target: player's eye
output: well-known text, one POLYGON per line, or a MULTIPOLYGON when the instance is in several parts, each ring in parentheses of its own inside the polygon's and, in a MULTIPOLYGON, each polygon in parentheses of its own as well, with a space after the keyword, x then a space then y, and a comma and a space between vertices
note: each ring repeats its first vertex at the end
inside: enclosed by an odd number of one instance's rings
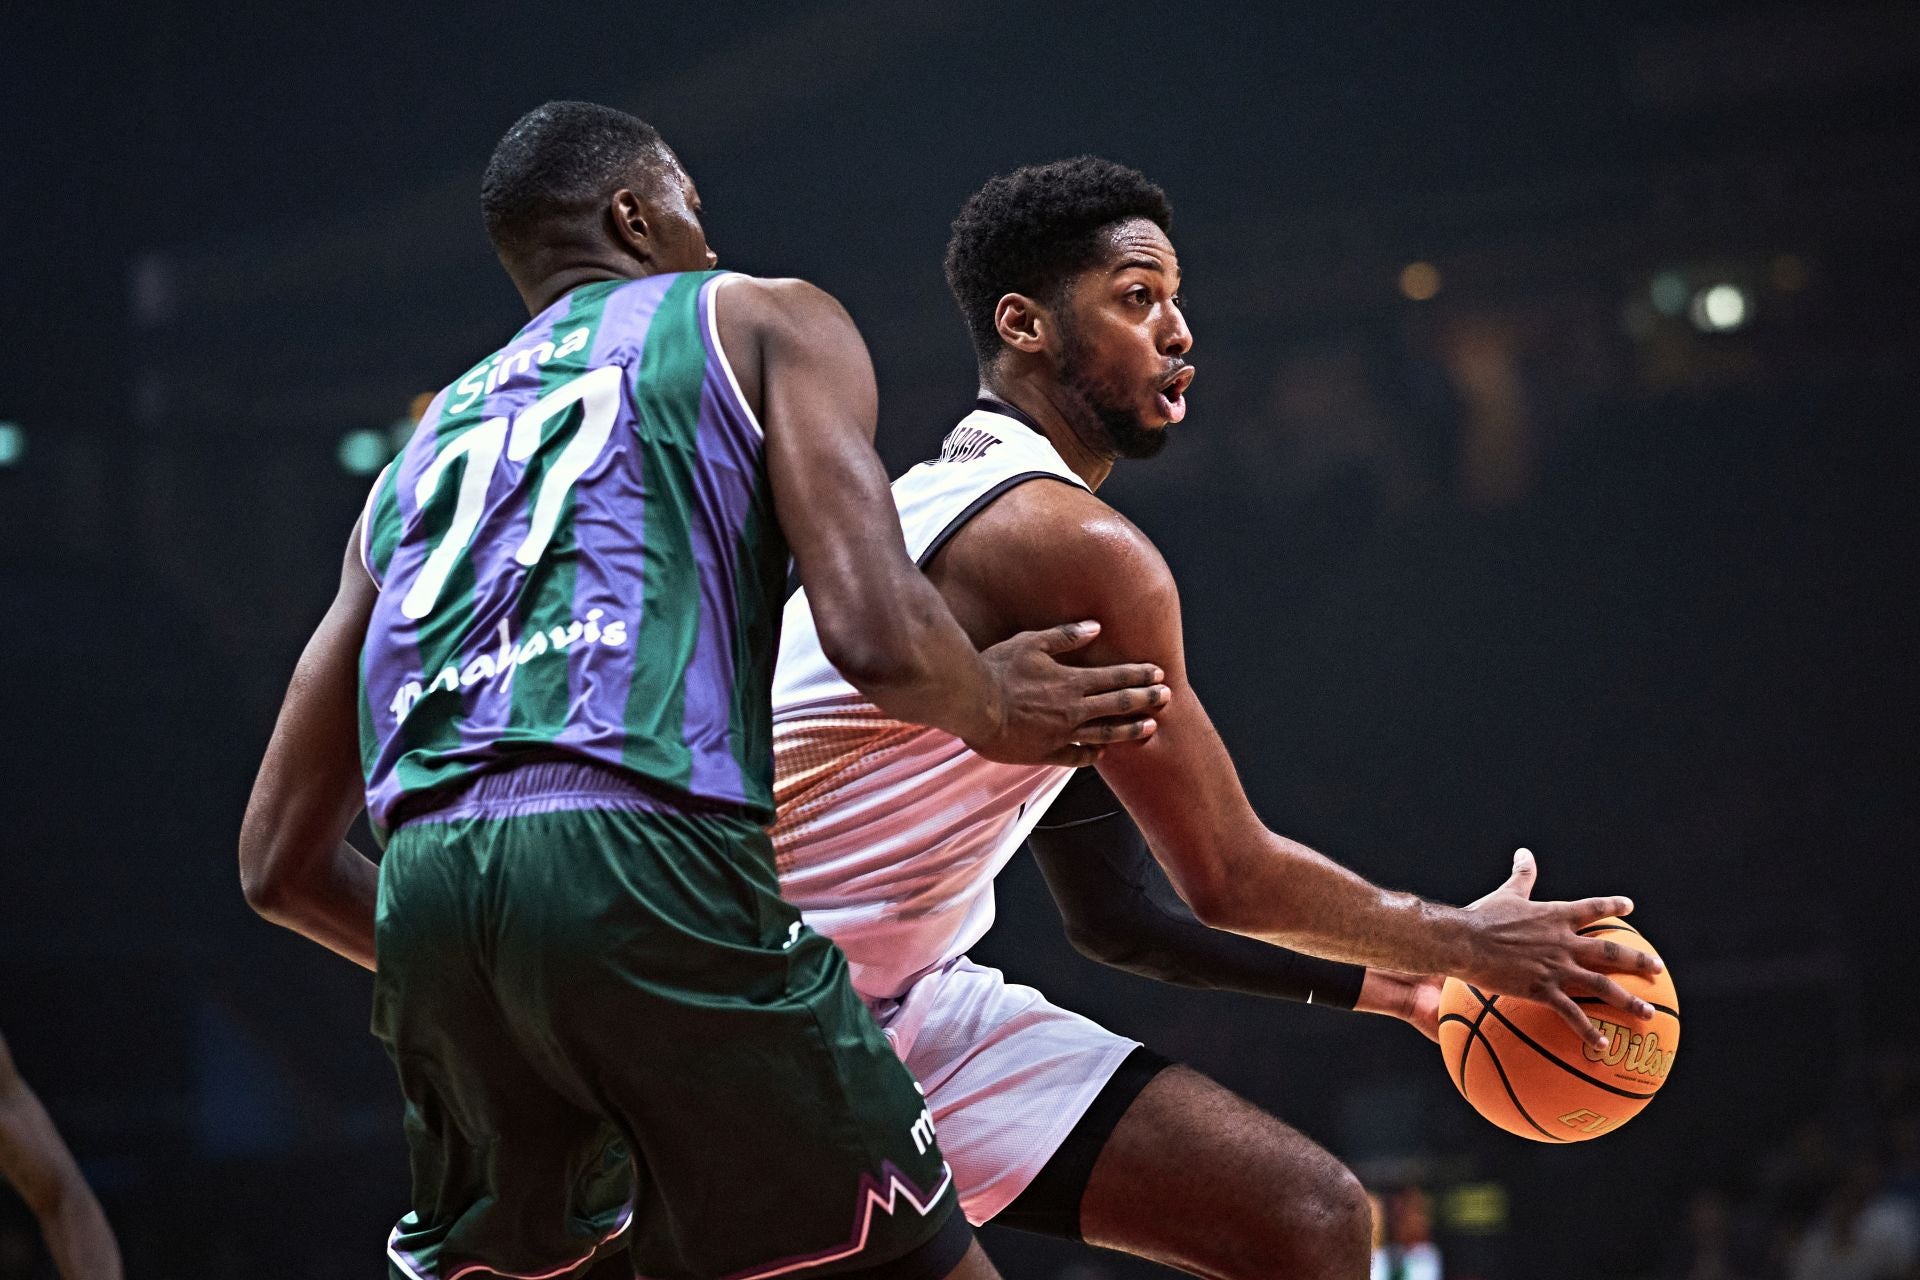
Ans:
POLYGON ((1126 299, 1138 305, 1150 305, 1152 300, 1151 292, 1142 285, 1135 285, 1127 291, 1126 299))
POLYGON ((1187 309, 1188 305, 1187 296, 1183 293, 1175 293, 1172 298, 1173 304, 1179 309, 1183 311, 1187 309))

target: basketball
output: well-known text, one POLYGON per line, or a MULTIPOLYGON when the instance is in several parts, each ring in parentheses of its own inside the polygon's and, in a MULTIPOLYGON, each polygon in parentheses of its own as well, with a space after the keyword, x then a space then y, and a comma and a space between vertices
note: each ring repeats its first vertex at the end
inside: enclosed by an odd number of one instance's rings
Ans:
MULTIPOLYGON (((1448 1077, 1479 1114, 1510 1133, 1536 1141, 1558 1143, 1585 1141, 1618 1128, 1642 1110, 1663 1085, 1673 1067, 1680 1031, 1677 997, 1670 970, 1651 976, 1610 974, 1629 992, 1654 1005, 1655 1017, 1643 1026, 1593 995, 1573 997, 1608 1037, 1604 1051, 1588 1047, 1559 1014, 1544 1004, 1508 996, 1491 995, 1450 976, 1444 983, 1440 1003, 1439 1038, 1448 1077)), ((1651 944, 1629 923, 1610 916, 1579 929, 1582 936, 1603 937, 1657 955, 1651 944)))

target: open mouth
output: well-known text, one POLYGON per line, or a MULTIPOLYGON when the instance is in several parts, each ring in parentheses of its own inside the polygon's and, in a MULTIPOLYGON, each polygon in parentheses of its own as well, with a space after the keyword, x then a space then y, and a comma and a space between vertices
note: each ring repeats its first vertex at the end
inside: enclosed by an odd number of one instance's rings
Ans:
POLYGON ((1195 374, 1193 367, 1189 365, 1181 368, 1163 383, 1156 395, 1156 405, 1163 418, 1170 424, 1179 423, 1186 414, 1185 393, 1195 374))

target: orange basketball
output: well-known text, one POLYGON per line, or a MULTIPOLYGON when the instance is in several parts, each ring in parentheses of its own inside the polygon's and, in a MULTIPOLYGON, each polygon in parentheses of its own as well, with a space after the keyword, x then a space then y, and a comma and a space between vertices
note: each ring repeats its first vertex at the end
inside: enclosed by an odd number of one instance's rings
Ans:
MULTIPOLYGON (((1612 974, 1625 989, 1654 1005, 1655 1017, 1644 1026, 1593 996, 1574 997, 1607 1036, 1606 1050, 1589 1049, 1559 1014, 1546 1005, 1509 996, 1489 995, 1452 977, 1445 980, 1440 1003, 1439 1038, 1448 1077, 1480 1114, 1508 1132, 1540 1142, 1581 1142, 1618 1128, 1645 1107, 1667 1078, 1676 1056, 1680 1027, 1676 992, 1669 971, 1650 976, 1612 974)), ((1655 955, 1653 946, 1627 922, 1610 916, 1578 930, 1582 935, 1604 937, 1655 955)))

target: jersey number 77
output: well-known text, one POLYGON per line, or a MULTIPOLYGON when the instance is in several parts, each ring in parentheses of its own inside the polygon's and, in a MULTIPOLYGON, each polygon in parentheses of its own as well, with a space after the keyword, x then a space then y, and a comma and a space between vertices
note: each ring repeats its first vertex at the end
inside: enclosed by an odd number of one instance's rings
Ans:
POLYGON ((607 364, 567 381, 512 417, 500 416, 487 419, 441 448, 415 485, 415 505, 423 509, 436 495, 443 477, 456 461, 462 464, 452 519, 402 600, 401 614, 415 621, 432 613, 447 579, 472 540, 480 522, 491 480, 503 454, 512 463, 523 463, 538 450, 546 424, 578 402, 582 407, 578 428, 544 475, 534 497, 528 532, 513 557, 521 565, 532 566, 544 555, 558 523, 568 492, 606 446, 618 414, 623 375, 621 366, 607 364))

